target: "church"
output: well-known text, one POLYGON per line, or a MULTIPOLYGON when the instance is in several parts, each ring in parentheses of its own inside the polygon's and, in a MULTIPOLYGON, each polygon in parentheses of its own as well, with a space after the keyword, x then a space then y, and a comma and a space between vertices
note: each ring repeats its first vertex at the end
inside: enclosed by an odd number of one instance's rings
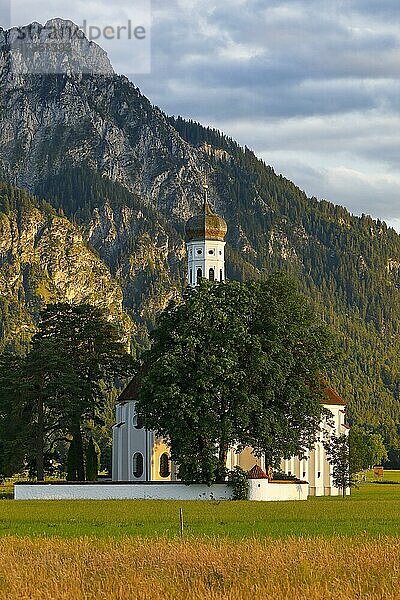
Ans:
MULTIPOLYGON (((152 431, 146 430, 135 410, 139 389, 139 376, 136 376, 121 394, 116 409, 116 422, 113 428, 113 444, 112 475, 113 481, 148 482, 177 481, 177 467, 170 459, 168 444, 152 431)), ((223 218, 214 213, 208 201, 207 185, 205 189, 205 197, 202 211, 188 220, 185 227, 188 267, 188 285, 196 287, 203 277, 211 281, 225 282, 225 240, 227 232, 227 225, 223 218)), ((340 490, 333 485, 331 470, 322 441, 324 435, 348 433, 348 427, 345 422, 345 410, 346 404, 332 388, 327 385, 323 405, 332 416, 323 420, 320 434, 312 450, 304 457, 295 457, 282 461, 281 471, 308 483, 310 496, 338 495, 340 490)), ((265 471, 267 467, 263 458, 257 458, 249 447, 239 452, 232 446, 228 454, 227 466, 229 470, 239 465, 244 471, 250 471, 256 465, 265 471)))

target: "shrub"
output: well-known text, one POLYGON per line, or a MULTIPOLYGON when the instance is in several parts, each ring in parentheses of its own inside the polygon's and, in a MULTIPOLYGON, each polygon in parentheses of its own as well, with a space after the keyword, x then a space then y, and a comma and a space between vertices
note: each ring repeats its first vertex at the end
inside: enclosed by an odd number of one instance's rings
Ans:
POLYGON ((233 470, 229 472, 228 477, 228 485, 233 488, 233 500, 247 500, 249 491, 249 482, 247 478, 247 473, 240 466, 236 466, 233 470))

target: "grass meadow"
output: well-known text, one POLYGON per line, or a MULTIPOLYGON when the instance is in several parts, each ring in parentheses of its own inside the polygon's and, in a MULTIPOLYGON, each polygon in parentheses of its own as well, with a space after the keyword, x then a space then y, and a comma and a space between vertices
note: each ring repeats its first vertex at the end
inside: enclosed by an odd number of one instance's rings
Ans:
MULTIPOLYGON (((400 598, 400 485, 366 483, 353 490, 350 498, 311 498, 306 502, 279 502, 269 503, 247 502, 93 501, 0 501, 0 599, 124 599, 259 599, 349 599, 400 598), (184 511, 185 535, 183 541, 179 536, 179 509, 182 505, 184 511)), ((400 481, 400 472, 385 473, 385 480, 400 481)))
POLYGON ((227 537, 232 539, 299 536, 306 537, 354 536, 366 533, 370 536, 392 535, 400 537, 400 485, 364 484, 357 490, 353 490, 350 498, 343 499, 339 497, 311 498, 307 501, 298 502, 272 502, 188 501, 184 502, 172 501, 24 501, 4 500, 0 502, 0 537, 10 535, 72 538, 82 536, 122 538, 127 537, 166 537, 173 538, 179 535, 179 508, 183 506, 186 537, 227 537))

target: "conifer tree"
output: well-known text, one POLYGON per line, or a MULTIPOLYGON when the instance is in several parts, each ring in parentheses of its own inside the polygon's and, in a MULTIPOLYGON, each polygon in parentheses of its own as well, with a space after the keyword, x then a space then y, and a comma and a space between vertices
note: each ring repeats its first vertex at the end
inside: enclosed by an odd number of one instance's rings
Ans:
POLYGON ((90 436, 87 446, 86 451, 86 479, 89 481, 97 481, 98 476, 100 456, 99 453, 99 447, 94 441, 92 436, 90 436))

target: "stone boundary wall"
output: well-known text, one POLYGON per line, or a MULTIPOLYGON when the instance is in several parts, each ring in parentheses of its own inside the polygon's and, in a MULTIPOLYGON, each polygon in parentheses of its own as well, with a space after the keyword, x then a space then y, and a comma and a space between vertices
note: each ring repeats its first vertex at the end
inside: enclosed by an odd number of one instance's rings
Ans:
MULTIPOLYGON (((120 482, 116 483, 109 482, 99 483, 51 482, 47 483, 17 483, 14 487, 14 500, 123 500, 127 499, 178 500, 232 500, 232 488, 225 484, 215 484, 210 487, 199 484, 186 485, 181 483, 171 482, 129 483, 120 482)), ((266 480, 249 480, 249 500, 266 501, 306 500, 308 495, 308 483, 283 484, 279 483, 270 483, 266 480)))

